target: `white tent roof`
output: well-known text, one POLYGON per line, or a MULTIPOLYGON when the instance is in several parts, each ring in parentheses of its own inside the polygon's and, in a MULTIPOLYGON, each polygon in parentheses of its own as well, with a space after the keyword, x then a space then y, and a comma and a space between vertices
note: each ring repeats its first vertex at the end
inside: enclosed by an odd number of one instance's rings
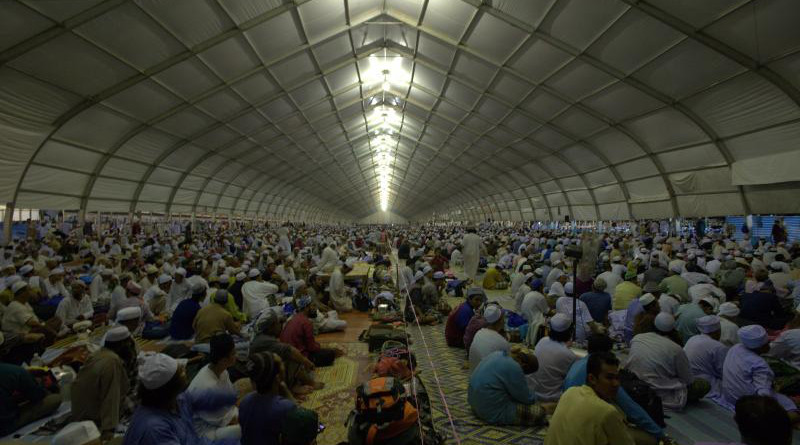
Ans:
POLYGON ((0 4, 0 200, 22 207, 177 213, 222 213, 308 220, 361 219, 377 211, 381 186, 379 162, 388 162, 386 184, 390 210, 406 219, 445 213, 473 219, 556 219, 569 213, 574 219, 606 219, 762 213, 797 213, 800 156, 800 2, 794 0, 303 0, 8 0, 0 4), (388 160, 379 160, 375 133, 388 133, 388 160))

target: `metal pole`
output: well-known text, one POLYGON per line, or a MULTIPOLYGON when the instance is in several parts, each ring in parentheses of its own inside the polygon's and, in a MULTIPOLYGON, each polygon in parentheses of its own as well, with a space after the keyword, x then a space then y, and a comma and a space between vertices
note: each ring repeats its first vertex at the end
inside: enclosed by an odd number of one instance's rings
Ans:
POLYGON ((577 298, 576 294, 577 278, 577 260, 573 257, 573 284, 572 307, 573 311, 572 315, 573 337, 574 341, 577 337, 577 298))

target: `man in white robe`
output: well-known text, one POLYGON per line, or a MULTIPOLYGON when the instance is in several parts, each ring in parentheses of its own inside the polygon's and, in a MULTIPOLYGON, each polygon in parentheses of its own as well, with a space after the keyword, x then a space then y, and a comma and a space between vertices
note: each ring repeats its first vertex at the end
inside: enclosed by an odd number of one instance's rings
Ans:
POLYGON ((321 256, 317 265, 318 272, 325 273, 331 273, 334 269, 338 263, 339 259, 338 253, 335 251, 336 246, 332 244, 325 246, 322 252, 321 256))
POLYGON ((714 315, 709 315, 697 319, 696 323, 700 334, 692 337, 685 343, 684 350, 689 360, 691 371, 694 379, 703 379, 711 385, 710 398, 718 397, 720 393, 723 371, 723 367, 728 348, 719 341, 721 333, 720 318, 714 315))
POLYGON ((71 328, 76 322, 86 320, 91 320, 94 314, 91 299, 87 294, 85 284, 79 280, 75 280, 71 285, 71 293, 61 301, 58 306, 55 314, 67 327, 71 328))
POLYGON ((710 390, 708 382, 701 380, 695 381, 692 375, 688 357, 683 349, 667 336, 674 330, 675 324, 674 316, 662 312, 655 319, 656 332, 650 332, 639 334, 633 337, 630 352, 624 367, 632 372, 655 390, 656 394, 660 396, 665 409, 680 410, 690 401, 697 400, 706 394, 710 390))
POLYGON ((277 293, 279 289, 277 285, 264 281, 262 277, 259 269, 251 269, 248 273, 249 281, 245 282, 241 289, 243 301, 243 312, 247 315, 250 320, 256 319, 261 312, 270 305, 269 297, 277 293))
POLYGON ((481 240, 474 228, 470 228, 464 236, 462 241, 464 272, 466 276, 472 283, 476 283, 481 247, 481 240))
POLYGON ((96 302, 99 300, 110 300, 112 290, 109 285, 114 272, 110 269, 103 268, 93 279, 90 286, 90 293, 92 302, 96 302))
POLYGON ((329 283, 329 292, 330 300, 335 310, 339 312, 347 312, 352 311, 352 289, 345 285, 344 276, 352 270, 353 264, 353 260, 349 260, 340 267, 335 268, 331 276, 329 283))
POLYGON ((469 359, 470 373, 478 366, 483 358, 496 351, 501 351, 510 352, 510 344, 506 338, 500 333, 503 329, 505 321, 502 310, 497 304, 488 304, 483 313, 483 317, 487 324, 485 327, 480 329, 475 335, 469 349, 469 359))

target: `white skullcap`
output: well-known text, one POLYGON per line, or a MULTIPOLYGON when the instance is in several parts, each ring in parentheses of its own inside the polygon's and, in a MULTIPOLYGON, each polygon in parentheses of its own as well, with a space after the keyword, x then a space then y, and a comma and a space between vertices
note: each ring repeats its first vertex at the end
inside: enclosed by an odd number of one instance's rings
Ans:
POLYGON ((127 307, 119 310, 116 315, 116 321, 118 322, 130 320, 137 320, 141 318, 142 314, 141 308, 137 306, 127 307))
POLYGON ((429 265, 425 265, 422 269, 423 274, 426 274, 432 271, 433 270, 431 266, 429 265))
POLYGON ((254 268, 255 269, 251 269, 248 273, 248 277, 253 278, 254 278, 258 277, 261 273, 259 270, 254 268))
POLYGON ((567 295, 572 295, 574 290, 574 286, 573 282, 569 282, 564 285, 564 290, 567 295))
POLYGON ((721 329, 720 320, 718 316, 714 315, 707 315, 697 319, 696 324, 699 331, 706 334, 718 331, 721 329))
POLYGON ((523 271, 530 271, 532 269, 530 265, 528 264, 524 264, 521 269, 523 271))
POLYGON ((494 304, 490 304, 484 309, 483 316, 487 323, 492 324, 499 320, 502 316, 502 310, 498 306, 494 304))
POLYGON ((420 280, 424 277, 424 273, 421 271, 417 271, 414 276, 413 279, 414 282, 416 282, 420 280))
POLYGON ((719 307, 718 311, 719 315, 733 317, 737 316, 740 312, 739 308, 736 304, 729 302, 725 302, 727 303, 722 303, 719 307))
POLYGON ((349 259, 347 259, 344 263, 345 266, 352 269, 355 263, 355 260, 351 258, 349 259))
POLYGON ((617 255, 616 255, 611 258, 612 263, 613 262, 620 262, 622 260, 621 256, 617 255))
POLYGON ((542 268, 537 268, 534 270, 534 274, 540 277, 542 276, 544 271, 543 270, 542 268))
POLYGON ((19 272, 21 275, 25 275, 33 271, 34 270, 33 266, 29 264, 25 264, 20 268, 19 272))
POLYGON ((221 289, 217 290, 214 296, 214 301, 219 304, 223 304, 227 303, 228 299, 228 291, 224 289, 221 289))
POLYGON ((206 287, 205 283, 199 281, 194 283, 191 286, 191 292, 193 296, 196 295, 204 295, 206 292, 207 287, 206 287))
POLYGON ((664 312, 660 312, 656 317, 654 322, 655 326, 659 331, 667 333, 673 330, 675 323, 675 318, 671 314, 664 312))
POLYGON ((650 293, 647 293, 639 297, 639 301, 642 306, 646 306, 656 301, 656 299, 654 295, 650 293))
POLYGON ((57 433, 53 437, 51 444, 54 445, 83 445, 96 440, 100 439, 101 435, 96 425, 91 421, 83 421, 81 422, 75 422, 68 424, 57 433))
POLYGON ((177 275, 186 276, 187 272, 185 268, 181 267, 180 267, 175 270, 175 274, 177 275))
POLYGON ((572 323, 571 317, 567 315, 562 313, 558 313, 550 319, 550 326, 554 331, 559 332, 564 332, 569 329, 572 323))
POLYGON ((158 283, 161 284, 165 284, 172 281, 172 277, 166 274, 163 274, 158 277, 158 283))
POLYGON ((57 267, 50 271, 50 275, 63 275, 65 274, 65 270, 61 267, 57 267))
POLYGON ((99 273, 104 276, 109 276, 113 275, 113 270, 105 268, 102 268, 99 273))
POLYGON ((18 281, 12 284, 12 291, 15 295, 17 293, 28 286, 26 282, 22 281, 18 281))
POLYGON ((126 339, 130 337, 130 332, 127 327, 121 325, 110 328, 105 334, 100 345, 104 345, 108 342, 117 342, 126 339))
POLYGON ((139 367, 138 374, 139 379, 145 388, 152 390, 162 387, 172 379, 177 371, 178 367, 178 361, 167 355, 160 352, 155 354, 145 355, 139 367))
POLYGON ((237 281, 243 281, 247 276, 248 275, 243 272, 241 272, 237 274, 236 275, 235 277, 237 281))
POLYGON ((445 276, 444 272, 438 271, 433 273, 433 278, 437 280, 440 279, 444 279, 445 277, 445 276))
POLYGON ((158 273, 158 268, 154 265, 151 264, 147 266, 145 270, 146 274, 154 274, 158 273))
POLYGON ((759 325, 749 325, 740 328, 738 331, 738 336, 742 344, 749 349, 756 349, 762 346, 768 342, 768 337, 765 328, 759 325))
MULTIPOLYGON (((230 279, 230 276, 226 274, 223 274, 218 277, 218 281, 222 283, 228 284, 230 279)), ((243 277, 244 279, 244 276, 243 277)))
POLYGON ((679 274, 682 272, 683 266, 680 260, 674 260, 669 263, 669 270, 677 274, 679 274))
POLYGON ((380 298, 392 301, 394 301, 394 296, 392 292, 388 291, 384 291, 377 294, 376 299, 380 298))

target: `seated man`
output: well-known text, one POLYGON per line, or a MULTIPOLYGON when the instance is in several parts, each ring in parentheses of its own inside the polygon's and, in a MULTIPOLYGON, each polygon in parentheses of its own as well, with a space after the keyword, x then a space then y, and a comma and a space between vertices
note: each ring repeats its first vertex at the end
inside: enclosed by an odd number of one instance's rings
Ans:
POLYGON ((194 320, 193 325, 195 332, 195 343, 207 343, 213 335, 219 332, 227 332, 238 336, 240 332, 240 325, 234 321, 233 317, 224 307, 228 300, 228 295, 227 291, 220 289, 215 293, 214 302, 203 308, 198 312, 194 320))
POLYGON ((723 366, 729 348, 720 342, 721 330, 719 316, 709 315, 697 319, 697 327, 701 333, 690 338, 684 347, 689 361, 692 374, 695 379, 702 379, 709 382, 711 389, 709 393, 709 398, 718 397, 723 374, 723 366))
POLYGON ((124 445, 194 444, 200 445, 219 444, 232 445, 240 443, 238 439, 220 439, 212 441, 198 435, 193 426, 193 419, 196 413, 213 411, 232 406, 236 401, 236 392, 205 391, 200 393, 184 391, 187 385, 185 366, 173 358, 161 353, 144 355, 138 368, 139 384, 137 390, 140 402, 133 415, 123 441, 124 445))
POLYGON ((338 349, 322 348, 314 337, 312 324, 309 318, 314 318, 318 316, 316 306, 308 296, 304 296, 297 300, 297 311, 286 324, 280 336, 280 341, 290 345, 297 349, 316 366, 321 367, 332 365, 335 358, 344 354, 344 350, 338 349))
MULTIPOLYGON (((633 400, 622 387, 620 387, 613 402, 609 401, 624 413, 629 424, 636 428, 637 432, 632 434, 637 445, 655 443, 665 434, 663 430, 638 403, 633 400), (648 434, 641 434, 642 431, 648 434)), ((565 392, 570 388, 587 384, 587 364, 590 356, 597 353, 611 353, 613 346, 613 340, 604 334, 593 334, 588 341, 588 355, 573 363, 565 379, 563 388, 565 392)))
POLYGON ((707 381, 693 378, 687 355, 682 348, 668 337, 675 327, 675 319, 670 314, 661 312, 655 319, 655 331, 636 335, 631 342, 630 352, 625 364, 625 368, 636 374, 638 378, 650 385, 661 398, 665 409, 680 410, 690 401, 697 401, 707 393, 711 387, 707 381))
POLYGON ((32 422, 48 416, 58 409, 61 403, 61 394, 48 394, 25 369, 19 366, 4 363, 0 363, 0 437, 10 434, 16 430, 32 422))
POLYGON ((560 313, 550 319, 550 329, 549 336, 541 338, 533 349, 539 364, 539 368, 532 378, 537 400, 546 401, 557 401, 561 395, 565 377, 571 366, 578 358, 568 347, 567 343, 572 339, 572 321, 570 316, 560 313))
MULTIPOLYGON (((235 365, 237 360, 235 345, 232 337, 226 333, 219 333, 211 338, 210 345, 209 364, 201 368, 188 387, 186 391, 201 394, 205 391, 212 390, 222 392, 235 392, 235 388, 231 382, 227 369, 235 365)), ((234 422, 238 415, 238 409, 234 406, 228 406, 215 411, 195 412, 193 421, 195 430, 199 435, 213 440, 231 438, 237 439, 241 437, 241 428, 234 422)))
POLYGON ((791 445, 793 432, 792 422, 786 412, 773 397, 752 395, 742 397, 736 402, 734 419, 738 427, 742 443, 748 445, 791 445))
POLYGON ((581 444, 604 445, 633 445, 638 442, 633 438, 642 434, 652 439, 651 437, 630 427, 625 424, 625 415, 614 405, 620 386, 619 361, 611 352, 598 352, 590 355, 587 361, 587 385, 570 387, 562 396, 551 419, 544 445, 568 445, 581 444))
POLYGON ((536 371, 537 361, 534 355, 524 347, 516 345, 510 352, 496 351, 484 358, 470 376, 468 391, 468 403, 477 417, 486 422, 498 425, 539 425, 544 423, 548 406, 544 407, 535 403, 537 399, 526 383, 526 376, 536 371))
POLYGON ((482 284, 483 288, 491 290, 498 289, 506 289, 508 286, 508 281, 504 273, 498 269, 496 264, 492 263, 493 264, 489 264, 484 276, 482 284))
POLYGON ((788 413, 794 425, 800 420, 800 415, 797 407, 793 401, 784 395, 776 392, 773 388, 774 374, 766 362, 761 356, 769 351, 770 347, 766 330, 761 325, 749 325, 739 329, 739 334, 740 343, 730 347, 723 366, 723 376, 719 404, 730 410, 734 409, 737 402, 740 398, 750 395, 756 395, 773 397, 788 413))
POLYGON ((464 348, 464 336, 466 328, 473 316, 476 309, 486 300, 486 296, 483 290, 479 288, 470 288, 467 292, 466 300, 451 312, 446 322, 445 331, 445 337, 448 346, 464 348))
POLYGON ((128 370, 136 367, 136 358, 135 345, 132 340, 128 329, 121 325, 108 330, 104 336, 101 349, 91 355, 81 368, 71 388, 72 410, 72 421, 82 421, 89 420, 95 423, 101 431, 103 440, 111 440, 123 414, 126 397, 130 389, 128 370))
POLYGON ((501 308, 495 304, 489 304, 484 311, 483 317, 487 325, 476 333, 471 343, 469 351, 469 363, 471 371, 476 368, 483 358, 495 351, 510 351, 510 344, 503 334, 505 325, 505 318, 501 308))
POLYGON ((86 320, 92 320, 94 313, 90 296, 86 292, 86 285, 80 280, 74 280, 71 285, 71 291, 69 295, 62 299, 57 308, 56 315, 68 328, 72 328, 75 323, 86 320))
POLYGON ((346 286, 344 278, 353 268, 354 261, 349 260, 339 267, 335 268, 331 275, 329 283, 329 293, 330 301, 336 311, 341 312, 349 312, 353 310, 352 292, 351 288, 346 286))
POLYGON ((179 302, 172 315, 169 328, 170 337, 175 340, 189 340, 195 335, 194 326, 194 321, 198 312, 201 310, 201 303, 206 297, 206 287, 201 283, 194 283, 192 286, 192 297, 179 302))
POLYGON ((283 380, 295 395, 305 394, 314 389, 322 388, 324 384, 315 382, 311 373, 314 369, 315 365, 296 348, 279 340, 282 329, 282 324, 279 314, 271 310, 264 312, 256 322, 255 327, 256 335, 250 344, 249 355, 267 352, 279 355, 284 363, 285 373, 283 380))
POLYGON ((57 317, 53 317, 45 323, 41 322, 28 302, 33 293, 28 285, 23 281, 18 281, 12 286, 13 299, 3 311, 1 327, 7 333, 23 335, 30 333, 37 333, 45 335, 44 345, 49 345, 53 343, 61 326, 61 320, 57 317))

